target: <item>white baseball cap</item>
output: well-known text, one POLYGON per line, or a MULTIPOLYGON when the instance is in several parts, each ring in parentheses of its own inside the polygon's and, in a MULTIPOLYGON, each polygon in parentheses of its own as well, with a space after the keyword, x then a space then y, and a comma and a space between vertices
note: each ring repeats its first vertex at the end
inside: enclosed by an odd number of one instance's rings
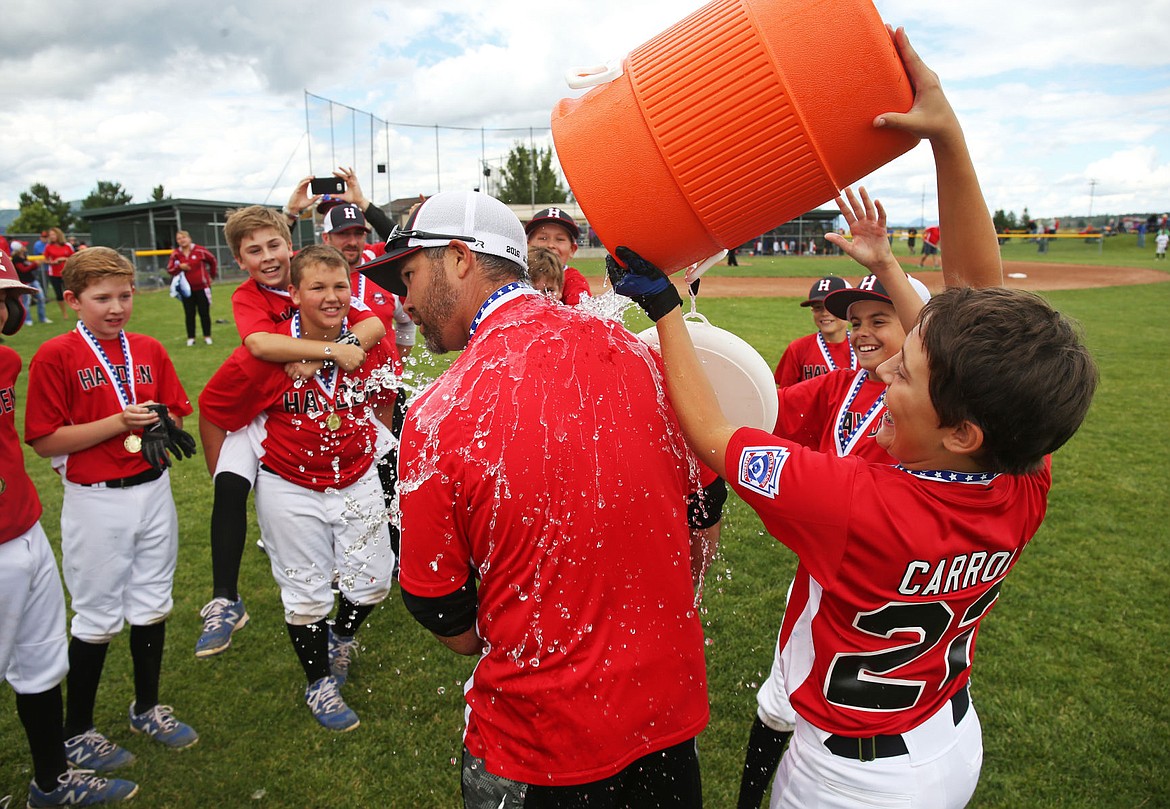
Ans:
POLYGON ((516 215, 501 201, 484 193, 469 191, 441 192, 429 198, 419 206, 405 228, 395 227, 387 239, 385 253, 377 259, 359 266, 359 271, 379 286, 401 296, 408 294, 401 277, 402 260, 421 249, 446 246, 453 240, 468 242, 473 252, 497 256, 512 261, 527 270, 527 244, 524 229, 516 215))

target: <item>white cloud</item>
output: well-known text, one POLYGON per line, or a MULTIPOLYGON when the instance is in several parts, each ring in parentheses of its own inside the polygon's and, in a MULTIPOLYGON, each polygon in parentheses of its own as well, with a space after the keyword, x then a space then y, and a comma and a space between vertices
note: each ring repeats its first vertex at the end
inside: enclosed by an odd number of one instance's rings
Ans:
MULTIPOLYGON (((175 196, 280 203, 307 169, 311 143, 313 168, 323 174, 330 160, 371 163, 367 120, 355 160, 343 108, 335 108, 334 138, 314 123, 312 141, 305 143, 305 90, 391 121, 470 128, 440 130, 437 177, 434 129, 400 128, 390 133, 390 183, 394 197, 479 183, 481 158, 496 159, 533 126, 536 145, 545 146, 550 113, 558 98, 579 95, 564 84, 565 70, 622 56, 700 6, 699 1, 637 3, 601 0, 573 10, 534 8, 528 0, 407 2, 390 0, 324 7, 263 0, 186 4, 109 0, 96 9, 88 0, 53 0, 54 38, 46 38, 44 3, 9 0, 0 34, 0 100, 11 115, 0 130, 0 207, 15 207, 18 194, 41 181, 66 198, 83 198, 99 179, 119 181, 143 201, 160 182, 175 196)), ((919 52, 939 74, 962 121, 991 207, 1062 217, 1089 208, 1089 179, 1096 179, 1093 210, 1159 210, 1170 207, 1170 60, 1163 33, 1170 0, 1146 3, 1140 15, 1091 0, 1072 0, 1058 6, 989 0, 976 6, 912 0, 875 0, 885 20, 906 25, 919 52)), ((865 179, 897 220, 937 216, 930 148, 922 145, 865 179)), ((376 175, 367 190, 381 202, 386 197, 385 175, 376 175)), ((381 131, 375 133, 373 163, 387 159, 381 131)))

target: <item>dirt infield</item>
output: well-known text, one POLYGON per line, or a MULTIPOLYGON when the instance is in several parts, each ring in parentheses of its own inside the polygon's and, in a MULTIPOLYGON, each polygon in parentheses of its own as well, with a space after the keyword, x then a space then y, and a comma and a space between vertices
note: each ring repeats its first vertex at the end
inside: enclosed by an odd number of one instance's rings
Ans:
MULTIPOLYGON (((1015 288, 1037 291, 1134 285, 1170 281, 1170 274, 1150 269, 1125 267, 1024 262, 1004 262, 1005 285, 1015 288)), ((814 277, 792 278, 703 277, 701 286, 703 295, 713 297, 785 297, 806 295, 814 277)), ((943 289, 942 272, 920 270, 915 263, 903 263, 904 268, 935 292, 943 289)), ((857 278, 850 277, 850 282, 856 282, 857 278)))

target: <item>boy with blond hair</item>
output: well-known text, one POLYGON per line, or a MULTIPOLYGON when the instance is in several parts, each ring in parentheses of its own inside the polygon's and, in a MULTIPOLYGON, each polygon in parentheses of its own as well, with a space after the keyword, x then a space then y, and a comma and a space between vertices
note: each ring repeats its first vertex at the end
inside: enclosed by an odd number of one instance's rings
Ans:
POLYGON ((130 728, 174 749, 189 747, 199 739, 194 730, 174 717, 172 708, 158 702, 166 622, 173 606, 172 587, 177 556, 178 522, 167 471, 172 453, 181 458, 195 450, 192 438, 178 428, 192 407, 164 347, 154 338, 125 331, 134 303, 134 269, 128 260, 110 248, 97 247, 78 252, 67 260, 62 274, 65 302, 79 315, 76 329, 42 343, 30 364, 25 440, 40 457, 59 459, 64 491, 61 519, 62 568, 73 611, 65 723, 66 753, 72 766, 105 772, 129 764, 135 756, 105 738, 94 726, 95 699, 109 643, 129 623, 135 697, 129 709, 130 728))
MULTIPOLYGON (((339 695, 356 645, 355 634, 371 611, 389 593, 394 563, 377 470, 373 467, 375 434, 374 416, 390 421, 389 407, 398 379, 391 371, 383 381, 376 377, 379 366, 390 364, 392 348, 385 342, 371 348, 369 362, 355 370, 324 369, 306 384, 289 378, 279 366, 255 359, 245 347, 237 348, 204 389, 200 397, 200 428, 210 469, 214 469, 228 430, 240 430, 261 412, 268 415, 256 488, 257 514, 275 578, 281 589, 289 635, 308 680, 305 699, 316 719, 326 728, 343 732, 355 728, 360 721, 339 695), (329 586, 335 570, 338 574, 339 603, 332 630, 326 621, 335 601, 329 586)), ((284 326, 284 335, 301 342, 329 345, 347 332, 350 297, 349 268, 344 255, 329 245, 312 245, 293 258, 290 294, 298 310, 284 326)))
MULTIPOLYGON (((352 329, 334 343, 297 340, 279 330, 297 311, 289 292, 292 245, 286 217, 272 208, 256 205, 232 211, 225 224, 225 236, 238 265, 250 275, 232 294, 233 315, 244 346, 256 359, 285 364, 285 372, 300 379, 310 379, 327 363, 351 372, 363 363, 366 349, 378 343, 386 333, 382 323, 361 301, 350 301, 352 329)), ((238 577, 247 531, 247 499, 256 477, 264 436, 264 415, 226 437, 216 466, 212 467, 214 494, 210 532, 214 597, 200 610, 205 624, 195 647, 195 657, 209 657, 223 652, 230 646, 233 634, 247 624, 249 617, 238 591, 238 577)))

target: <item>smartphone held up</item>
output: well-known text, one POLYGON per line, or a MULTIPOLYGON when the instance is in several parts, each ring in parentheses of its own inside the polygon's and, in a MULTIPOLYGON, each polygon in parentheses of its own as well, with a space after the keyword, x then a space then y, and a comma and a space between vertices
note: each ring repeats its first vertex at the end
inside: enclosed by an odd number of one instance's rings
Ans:
POLYGON ((344 180, 335 176, 327 177, 315 177, 310 180, 310 191, 312 195, 329 195, 336 196, 344 193, 346 189, 346 184, 344 180))

